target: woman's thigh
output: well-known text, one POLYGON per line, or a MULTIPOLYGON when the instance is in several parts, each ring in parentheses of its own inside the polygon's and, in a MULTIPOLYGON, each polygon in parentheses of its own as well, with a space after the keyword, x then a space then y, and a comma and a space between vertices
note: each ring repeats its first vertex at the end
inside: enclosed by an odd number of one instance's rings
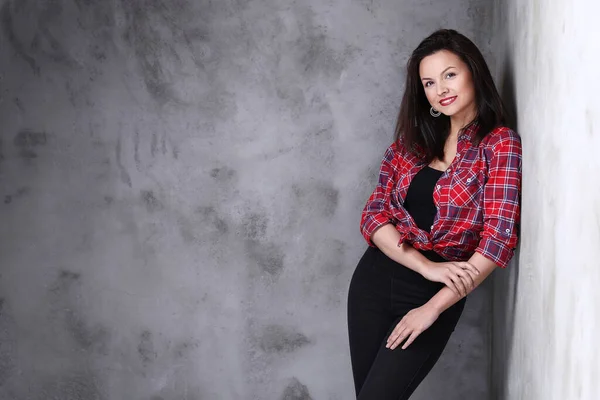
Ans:
POLYGON ((351 360, 356 393, 360 391, 364 381, 379 351, 379 347, 395 317, 391 310, 390 303, 390 275, 380 268, 377 262, 377 252, 373 249, 368 249, 357 266, 352 278, 348 295, 348 328, 351 360))
POLYGON ((376 399, 381 400, 407 400, 417 387, 431 370, 441 355, 456 325, 464 307, 464 299, 454 308, 451 308, 445 318, 437 321, 427 330, 420 335, 407 349, 403 350, 399 347, 393 350, 385 347, 387 338, 402 317, 400 316, 393 322, 380 345, 379 350, 359 393, 358 400, 376 399))

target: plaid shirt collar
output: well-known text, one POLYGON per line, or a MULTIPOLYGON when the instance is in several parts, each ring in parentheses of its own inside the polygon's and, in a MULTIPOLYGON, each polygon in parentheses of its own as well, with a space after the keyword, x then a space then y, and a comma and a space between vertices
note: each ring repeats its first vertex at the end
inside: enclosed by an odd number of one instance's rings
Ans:
POLYGON ((479 130, 480 126, 478 122, 477 121, 473 121, 465 127, 462 133, 459 137, 459 139, 467 139, 471 142, 476 135, 479 130))

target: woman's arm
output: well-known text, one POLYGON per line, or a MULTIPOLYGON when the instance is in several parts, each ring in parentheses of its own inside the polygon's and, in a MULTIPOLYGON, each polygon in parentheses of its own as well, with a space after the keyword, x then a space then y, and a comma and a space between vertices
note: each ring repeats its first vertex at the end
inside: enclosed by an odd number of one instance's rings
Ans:
POLYGON ((401 235, 396 229, 393 224, 389 223, 380 227, 372 234, 371 239, 372 243, 376 245, 383 253, 393 260, 420 274, 429 266, 430 262, 424 255, 405 242, 398 246, 401 235))
POLYGON ((436 282, 444 283, 459 299, 462 295, 466 296, 468 292, 474 288, 475 282, 475 278, 480 272, 477 267, 469 262, 448 262, 438 263, 430 261, 422 254, 408 243, 404 242, 399 246, 398 245, 401 235, 396 229, 394 225, 388 223, 378 228, 371 236, 371 241, 387 256, 398 263, 420 274, 429 280, 436 282))
MULTIPOLYGON (((424 305, 409 311, 401 321, 397 325, 392 333, 388 338, 386 347, 393 350, 405 340, 406 340, 401 349, 406 349, 418 336, 432 325, 437 319, 441 313, 459 301, 463 296, 457 294, 446 285, 437 293, 424 305)), ((475 277, 475 283, 473 289, 481 284, 493 271, 498 266, 492 261, 477 252, 469 259, 469 263, 476 267, 481 273, 475 277)))
MULTIPOLYGON (((440 314, 460 300, 463 296, 458 296, 452 291, 446 287, 444 287, 425 304, 428 305, 434 309, 439 314, 440 314)), ((469 292, 473 290, 483 282, 498 266, 491 260, 476 252, 469 260, 469 263, 475 266, 481 273, 475 277, 475 283, 473 288, 469 292)))

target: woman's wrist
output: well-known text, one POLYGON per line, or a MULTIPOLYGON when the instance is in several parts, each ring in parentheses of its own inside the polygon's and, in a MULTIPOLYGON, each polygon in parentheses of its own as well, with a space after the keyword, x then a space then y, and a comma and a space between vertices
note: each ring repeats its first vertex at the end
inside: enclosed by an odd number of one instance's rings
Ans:
POLYGON ((445 285, 440 291, 433 296, 425 305, 435 310, 438 314, 438 315, 442 313, 465 296, 459 295, 452 290, 445 285))
POLYGON ((413 265, 412 269, 416 272, 424 276, 426 272, 431 266, 432 262, 424 256, 409 243, 403 242, 398 247, 399 250, 405 254, 410 256, 413 265))
POLYGON ((433 262, 428 259, 424 257, 422 258, 424 259, 420 260, 420 261, 417 272, 421 274, 421 275, 425 277, 426 273, 432 266, 433 262))

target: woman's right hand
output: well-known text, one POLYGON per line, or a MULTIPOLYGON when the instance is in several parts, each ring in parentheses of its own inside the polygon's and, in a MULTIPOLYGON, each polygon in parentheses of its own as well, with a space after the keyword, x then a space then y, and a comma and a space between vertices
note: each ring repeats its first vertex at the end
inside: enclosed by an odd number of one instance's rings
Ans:
POLYGON ((431 281, 443 283, 456 293, 458 296, 463 297, 467 295, 475 286, 475 278, 480 272, 477 268, 468 262, 460 261, 455 262, 430 262, 421 273, 427 279, 431 281))

